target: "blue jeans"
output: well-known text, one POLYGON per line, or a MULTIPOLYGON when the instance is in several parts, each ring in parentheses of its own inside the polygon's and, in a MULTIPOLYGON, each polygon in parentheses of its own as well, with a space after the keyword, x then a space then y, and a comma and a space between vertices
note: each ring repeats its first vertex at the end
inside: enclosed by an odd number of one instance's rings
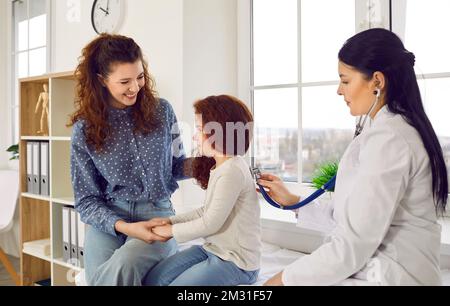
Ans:
MULTIPOLYGON (((85 240, 85 269, 86 279, 89 285, 108 286, 137 286, 142 285, 142 281, 150 269, 155 266, 158 262, 171 255, 175 254, 177 250, 177 245, 174 238, 165 243, 155 242, 149 245, 143 241, 120 234, 116 237, 98 230, 90 226, 87 230, 85 240)), ((155 203, 147 202, 115 201, 111 205, 111 209, 127 222, 131 223, 149 220, 158 217, 169 217, 175 214, 170 200, 163 200, 155 203)))
POLYGON ((260 270, 252 271, 246 271, 241 269, 230 261, 225 261, 205 250, 200 246, 194 246, 169 257, 162 261, 149 272, 144 282, 146 285, 161 286, 224 286, 247 285, 253 284, 257 279, 260 270))

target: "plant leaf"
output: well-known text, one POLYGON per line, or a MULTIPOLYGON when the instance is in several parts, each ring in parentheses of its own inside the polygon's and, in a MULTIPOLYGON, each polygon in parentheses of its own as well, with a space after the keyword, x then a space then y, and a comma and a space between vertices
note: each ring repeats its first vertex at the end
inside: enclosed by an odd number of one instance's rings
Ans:
POLYGON ((7 150, 7 152, 15 152, 13 153, 17 152, 18 154, 19 150, 19 145, 15 144, 17 145, 14 145, 10 146, 7 150))
MULTIPOLYGON (((320 165, 313 174, 312 185, 314 188, 319 189, 324 185, 332 178, 337 174, 338 168, 338 163, 336 162, 330 162, 320 165)), ((329 191, 334 191, 334 188, 331 190, 329 191)))

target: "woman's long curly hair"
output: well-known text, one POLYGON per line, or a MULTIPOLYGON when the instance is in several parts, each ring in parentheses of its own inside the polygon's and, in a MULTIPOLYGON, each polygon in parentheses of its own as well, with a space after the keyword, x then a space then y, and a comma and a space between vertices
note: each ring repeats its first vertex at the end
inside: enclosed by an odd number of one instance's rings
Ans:
MULTIPOLYGON (((217 131, 213 129, 211 130, 205 128, 208 124, 213 123, 222 130, 222 135, 223 139, 216 139, 211 144, 212 148, 221 153, 230 156, 244 155, 248 151, 253 134, 253 115, 245 104, 237 98, 226 95, 212 96, 198 101, 194 104, 195 114, 201 115, 202 121, 203 134, 207 141, 211 141, 211 137, 216 136, 217 131)), ((192 176, 195 178, 202 189, 207 189, 211 170, 216 164, 215 159, 211 157, 202 156, 195 158, 192 162, 192 176)))
POLYGON ((145 85, 138 94, 137 101, 132 107, 132 114, 134 121, 134 132, 146 135, 152 131, 159 123, 155 116, 156 109, 159 102, 154 86, 154 81, 148 71, 148 66, 141 49, 133 39, 120 35, 102 34, 83 49, 75 75, 77 81, 75 106, 76 110, 72 115, 68 127, 72 126, 78 121, 83 119, 86 123, 85 137, 88 145, 92 146, 98 153, 103 150, 105 143, 112 133, 112 127, 108 120, 108 112, 110 96, 109 90, 102 85, 99 76, 107 79, 116 64, 133 63, 141 60, 144 70, 145 85))

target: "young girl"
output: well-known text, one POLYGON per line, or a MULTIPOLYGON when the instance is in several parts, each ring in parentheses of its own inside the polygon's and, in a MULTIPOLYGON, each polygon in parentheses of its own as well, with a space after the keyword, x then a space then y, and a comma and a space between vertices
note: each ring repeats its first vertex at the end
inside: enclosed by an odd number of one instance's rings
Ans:
POLYGON ((172 151, 172 143, 177 136, 171 133, 172 126, 176 123, 176 117, 171 106, 167 101, 157 98, 141 49, 130 37, 103 34, 84 47, 76 73, 78 84, 77 111, 72 115, 73 134, 71 148, 71 171, 75 200, 75 207, 84 222, 91 225, 87 230, 85 244, 85 264, 87 280, 90 285, 141 285, 145 274, 160 260, 176 252, 176 243, 172 240, 166 243, 167 239, 154 234, 150 228, 160 223, 148 221, 157 217, 168 217, 174 214, 170 199, 171 194, 177 189, 176 179, 183 178, 182 168, 185 160, 183 153, 172 151))
POLYGON ((251 141, 253 118, 247 107, 238 99, 228 96, 212 96, 195 103, 197 133, 194 138, 203 157, 196 159, 193 164, 193 174, 202 187, 207 190, 205 205, 194 211, 166 219, 169 224, 152 228, 155 234, 168 238, 174 237, 176 241, 180 243, 203 237, 207 242, 202 246, 194 246, 164 260, 149 272, 146 279, 146 284, 154 285, 201 286, 252 284, 257 280, 260 264, 260 210, 253 180, 249 167, 241 155, 245 155, 251 141))

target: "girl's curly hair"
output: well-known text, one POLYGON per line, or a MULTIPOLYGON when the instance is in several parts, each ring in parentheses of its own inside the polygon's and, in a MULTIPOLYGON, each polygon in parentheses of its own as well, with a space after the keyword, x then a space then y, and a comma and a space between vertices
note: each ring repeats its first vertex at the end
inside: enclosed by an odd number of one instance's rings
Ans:
MULTIPOLYGON (((245 104, 237 98, 226 95, 212 96, 198 101, 194 104, 195 113, 201 115, 203 128, 210 123, 214 123, 221 127, 222 131, 222 137, 221 141, 210 143, 215 150, 227 155, 244 155, 248 151, 253 134, 253 115, 245 104), (243 143, 240 143, 239 139, 243 139, 243 143), (240 125, 241 128, 234 129, 240 125)), ((195 178, 202 189, 207 189, 211 170, 216 164, 214 158, 202 156, 195 158, 192 162, 192 176, 195 178)), ((218 131, 203 131, 207 141, 218 131)))
POLYGON ((79 60, 79 64, 75 72, 75 77, 77 81, 75 106, 76 110, 71 116, 68 126, 70 127, 80 120, 84 120, 86 124, 85 136, 87 140, 87 144, 93 146, 98 153, 103 150, 106 140, 112 135, 112 128, 108 120, 108 106, 110 93, 107 88, 103 87, 99 79, 99 75, 106 79, 112 71, 114 65, 124 63, 135 63, 141 60, 144 70, 144 74, 145 84, 138 94, 136 104, 132 106, 132 114, 134 121, 134 133, 139 132, 144 135, 150 133, 159 123, 155 116, 156 109, 159 102, 156 91, 154 89, 154 81, 148 71, 148 66, 143 56, 142 50, 133 39, 120 35, 102 34, 91 42, 82 50, 82 54, 79 60))

